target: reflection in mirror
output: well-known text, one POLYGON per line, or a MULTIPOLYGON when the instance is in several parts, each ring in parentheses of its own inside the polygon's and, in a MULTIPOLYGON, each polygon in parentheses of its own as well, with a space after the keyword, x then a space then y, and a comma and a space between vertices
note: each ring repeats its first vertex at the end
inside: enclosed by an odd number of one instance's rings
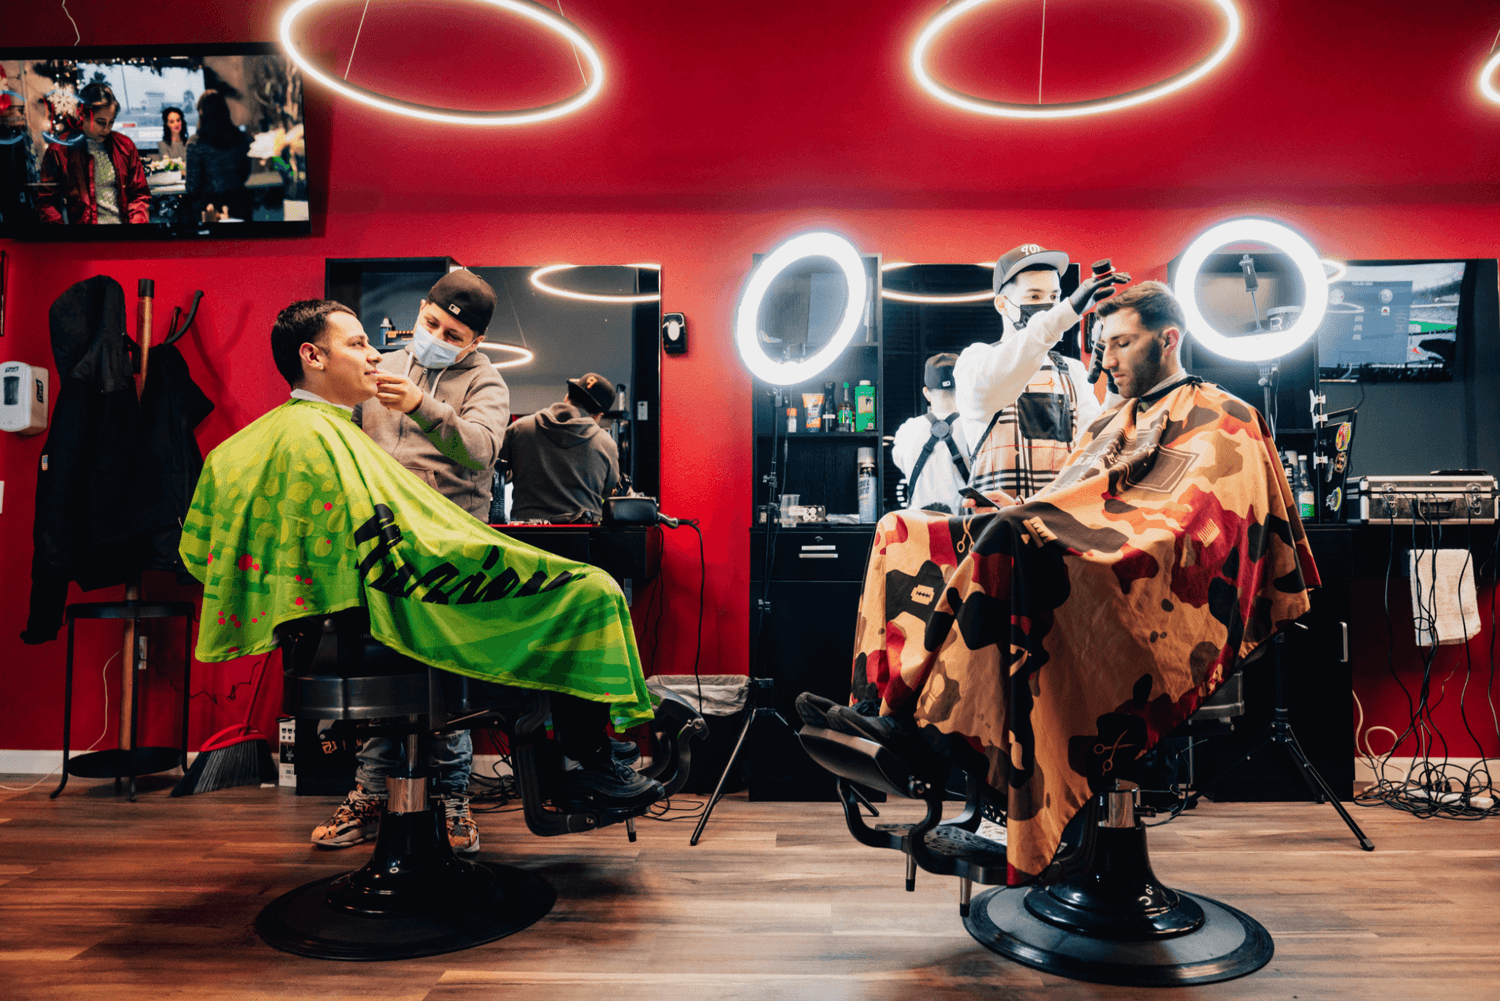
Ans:
MULTIPOLYGON (((618 392, 609 427, 619 447, 621 467, 641 494, 659 495, 660 271, 655 265, 610 265, 544 268, 476 266, 470 269, 494 288, 497 303, 482 347, 510 389, 512 419, 536 412, 564 398, 567 380, 595 371, 612 381, 618 392)), ((328 261, 328 296, 354 308, 373 343, 390 342, 389 348, 405 344, 427 291, 455 262, 442 258, 418 259, 328 261)))
POLYGON ((823 256, 803 259, 780 273, 772 282, 763 298, 757 321, 757 336, 767 355, 785 361, 798 361, 815 354, 831 340, 843 315, 848 296, 848 284, 842 271, 834 261, 823 256))
MULTIPOLYGON (((1258 243, 1236 243, 1233 250, 1209 255, 1194 281, 1196 304, 1209 324, 1227 338, 1257 336, 1291 328, 1302 311, 1306 293, 1298 268, 1288 255, 1258 243)), ((1205 348, 1194 336, 1187 336, 1181 356, 1185 370, 1224 389, 1261 411, 1278 435, 1313 430, 1308 393, 1317 387, 1317 337, 1310 338, 1286 355, 1263 363, 1230 359, 1205 348)), ((1176 260, 1169 271, 1171 281, 1176 282, 1176 260)))

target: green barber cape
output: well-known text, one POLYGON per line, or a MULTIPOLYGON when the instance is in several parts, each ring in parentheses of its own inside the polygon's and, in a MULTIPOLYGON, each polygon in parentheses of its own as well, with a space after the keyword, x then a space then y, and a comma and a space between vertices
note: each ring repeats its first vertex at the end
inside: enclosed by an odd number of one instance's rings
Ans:
POLYGON ((271 411, 214 449, 208 457, 183 528, 180 552, 189 570, 204 584, 203 614, 195 653, 202 661, 221 661, 274 649, 273 627, 286 621, 365 605, 375 640, 425 664, 485 681, 558 692, 609 704, 617 727, 644 721, 653 715, 623 594, 604 571, 529 547, 483 525, 405 469, 367 437, 340 406, 294 399, 271 411))

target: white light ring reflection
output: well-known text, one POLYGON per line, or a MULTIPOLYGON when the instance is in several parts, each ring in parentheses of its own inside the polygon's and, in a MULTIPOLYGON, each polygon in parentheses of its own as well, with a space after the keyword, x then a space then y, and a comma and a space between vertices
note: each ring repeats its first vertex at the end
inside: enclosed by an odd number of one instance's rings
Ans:
MULTIPOLYGON (((882 287, 881 294, 884 299, 915 304, 938 305, 975 303, 990 301, 995 297, 990 289, 972 293, 961 293, 939 294, 901 292, 882 287)), ((914 266, 911 262, 889 262, 881 266, 881 272, 914 266)), ((975 265, 982 268, 987 265, 975 265)), ((993 262, 988 267, 993 268, 993 262)))
POLYGON ((849 344, 862 319, 869 290, 863 259, 852 243, 840 235, 824 231, 813 231, 790 238, 764 257, 750 273, 736 310, 734 334, 738 351, 747 368, 764 382, 776 385, 792 385, 812 379, 836 359, 849 344), (847 297, 843 313, 832 337, 813 357, 797 361, 776 361, 763 354, 757 335, 759 312, 766 293, 776 278, 795 262, 814 257, 825 257, 835 261, 845 277, 847 297))
POLYGON ((1497 68, 1500 67, 1500 50, 1498 50, 1483 64, 1478 77, 1478 85, 1481 95, 1495 103, 1500 104, 1500 89, 1496 88, 1494 80, 1497 68))
MULTIPOLYGON (((643 303, 660 301, 660 293, 633 294, 582 293, 556 287, 541 281, 544 276, 563 270, 579 267, 571 264, 557 264, 536 269, 530 276, 530 282, 538 289, 553 295, 581 301, 608 303, 643 303)), ((632 266, 659 269, 659 265, 630 265, 632 266)))
POLYGON ((493 353, 514 352, 513 356, 506 360, 491 360, 491 366, 497 369, 513 368, 523 366, 533 361, 535 357, 534 352, 527 348, 517 345, 500 342, 482 342, 478 349, 488 354, 493 353))
POLYGON ((1321 263, 1327 272, 1326 279, 1329 284, 1342 280, 1348 272, 1348 264, 1328 258, 1322 258, 1321 263))
POLYGON ((297 18, 309 9, 327 0, 297 0, 282 16, 280 24, 281 43, 289 57, 308 75, 346 97, 371 107, 418 119, 459 125, 502 126, 528 124, 560 117, 583 107, 601 91, 604 80, 604 67, 596 47, 576 26, 552 11, 526 0, 469 0, 516 14, 558 35, 571 44, 588 64, 592 72, 589 80, 580 91, 560 101, 538 107, 505 112, 472 111, 433 107, 390 97, 327 74, 304 57, 293 43, 292 32, 297 18))
POLYGON ((911 50, 909 65, 920 86, 934 97, 957 108, 995 117, 1042 119, 1074 117, 1107 112, 1145 103, 1188 86, 1212 70, 1225 59, 1238 40, 1241 30, 1241 18, 1232 0, 1203 0, 1219 9, 1227 19, 1223 41, 1212 54, 1187 69, 1152 86, 1092 101, 1033 106, 986 100, 950 88, 933 79, 926 66, 927 53, 937 36, 947 27, 976 8, 993 0, 960 0, 943 8, 924 26, 911 50))
POLYGON ((1284 356, 1313 336, 1322 321, 1328 307, 1328 283, 1323 265, 1315 250, 1301 235, 1281 224, 1258 218, 1238 218, 1215 225, 1196 238, 1183 253, 1173 290, 1185 314, 1189 332, 1207 349, 1226 358, 1243 361, 1265 361, 1284 356), (1297 267, 1304 285, 1305 305, 1296 323, 1283 330, 1230 338, 1212 327, 1199 309, 1196 299, 1196 279, 1209 255, 1220 246, 1241 241, 1250 241, 1268 245, 1286 254, 1297 267))

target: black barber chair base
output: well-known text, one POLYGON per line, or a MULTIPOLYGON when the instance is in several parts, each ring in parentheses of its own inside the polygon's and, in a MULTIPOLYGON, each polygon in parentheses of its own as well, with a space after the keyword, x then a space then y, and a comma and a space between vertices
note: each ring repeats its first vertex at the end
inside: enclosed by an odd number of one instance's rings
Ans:
POLYGON ((996 887, 976 896, 964 925, 973 938, 992 951, 1027 966, 1063 977, 1091 982, 1137 987, 1178 986, 1213 983, 1236 978, 1258 970, 1271 959, 1274 949, 1272 939, 1263 926, 1239 910, 1206 897, 1177 892, 1178 896, 1200 909, 1205 920, 1197 930, 1177 936, 1141 941, 1125 941, 1089 937, 1041 920, 1026 906, 1031 896, 1048 892, 1040 887, 1027 893, 996 887))
POLYGON ((510 866, 464 862, 492 880, 488 896, 438 900, 404 914, 364 915, 333 906, 328 899, 332 884, 348 876, 329 877, 310 883, 276 899, 259 914, 255 925, 258 935, 272 946, 294 954, 327 960, 372 961, 416 958, 453 952, 502 938, 528 927, 551 911, 557 896, 551 885, 533 873, 510 866))

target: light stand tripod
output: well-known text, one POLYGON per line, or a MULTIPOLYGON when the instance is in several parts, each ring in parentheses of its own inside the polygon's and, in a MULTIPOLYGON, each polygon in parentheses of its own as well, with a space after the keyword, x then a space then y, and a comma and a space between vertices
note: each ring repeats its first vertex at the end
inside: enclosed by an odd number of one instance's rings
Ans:
POLYGON ((779 524, 779 482, 777 468, 777 451, 780 445, 778 431, 781 415, 781 390, 772 391, 772 427, 771 448, 768 470, 763 479, 769 488, 766 515, 767 525, 761 595, 757 603, 757 623, 754 646, 751 653, 751 671, 747 702, 747 717, 729 758, 691 836, 690 846, 696 846, 746 743, 753 726, 761 720, 778 722, 789 730, 793 729, 776 707, 776 692, 773 678, 753 675, 766 647, 765 637, 766 619, 770 611, 769 588, 776 535, 779 524))
POLYGON ((1268 745, 1279 745, 1284 747, 1317 802, 1329 801, 1333 806, 1365 851, 1373 851, 1375 846, 1357 825, 1332 789, 1314 767, 1302 749, 1291 726, 1289 711, 1286 707, 1283 692, 1282 647, 1285 633, 1277 633, 1271 641, 1274 645, 1272 650, 1275 687, 1275 705, 1271 722, 1262 736, 1241 759, 1219 774, 1205 788, 1205 793, 1236 768, 1247 762, 1268 745))

